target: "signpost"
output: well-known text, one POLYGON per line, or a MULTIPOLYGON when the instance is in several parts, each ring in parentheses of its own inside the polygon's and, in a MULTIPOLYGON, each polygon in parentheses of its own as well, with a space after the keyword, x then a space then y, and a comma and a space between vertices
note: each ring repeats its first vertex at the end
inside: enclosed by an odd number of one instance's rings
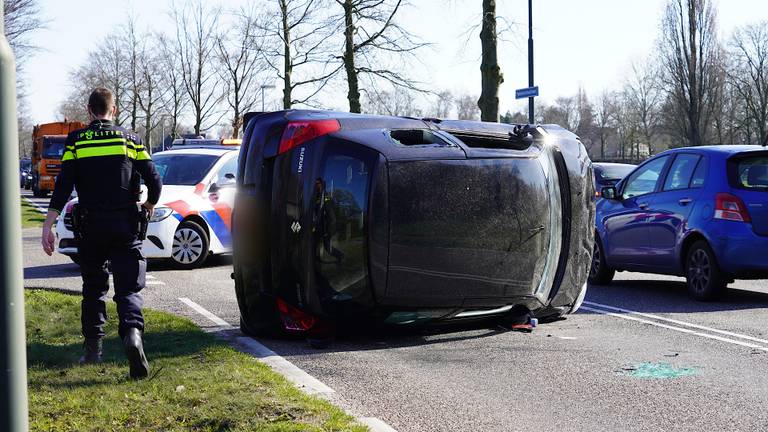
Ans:
POLYGON ((538 88, 534 86, 534 45, 532 33, 532 0, 528 0, 528 5, 529 35, 528 42, 528 64, 529 80, 528 84, 529 88, 535 88, 535 94, 529 97, 529 124, 534 124, 534 100, 533 96, 538 96, 538 88))
POLYGON ((524 88, 515 90, 515 95, 516 99, 520 99, 529 98, 532 100, 532 98, 539 95, 539 89, 537 85, 532 87, 524 88))

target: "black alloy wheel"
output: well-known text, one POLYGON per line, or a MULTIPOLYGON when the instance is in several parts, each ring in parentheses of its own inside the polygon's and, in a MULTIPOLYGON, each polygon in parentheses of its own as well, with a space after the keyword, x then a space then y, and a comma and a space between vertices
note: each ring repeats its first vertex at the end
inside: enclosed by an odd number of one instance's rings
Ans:
POLYGON ((686 259, 686 277, 689 295, 693 298, 700 301, 710 301, 716 299, 726 287, 727 282, 718 265, 714 253, 706 242, 700 240, 693 244, 688 251, 686 259))
POLYGON ((615 274, 615 270, 609 267, 605 261, 605 259, 601 243, 599 238, 595 235, 592 260, 589 273, 588 280, 591 284, 602 285, 610 284, 615 274))

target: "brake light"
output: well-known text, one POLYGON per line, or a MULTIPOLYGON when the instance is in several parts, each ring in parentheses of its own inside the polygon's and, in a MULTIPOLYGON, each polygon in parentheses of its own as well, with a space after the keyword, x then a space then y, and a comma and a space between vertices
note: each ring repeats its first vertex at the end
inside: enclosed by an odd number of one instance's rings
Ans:
POLYGON ((316 318, 290 305, 280 298, 276 299, 278 310, 280 314, 283 326, 286 330, 299 331, 307 331, 314 327, 317 322, 316 318))
POLYGON ((738 197, 728 193, 718 193, 716 196, 715 213, 714 218, 718 219, 743 222, 751 222, 751 218, 747 209, 743 201, 738 197))
POLYGON ((279 147, 279 154, 284 153, 312 139, 340 130, 340 125, 338 121, 334 119, 326 119, 324 120, 318 120, 294 122, 289 122, 282 135, 279 147))

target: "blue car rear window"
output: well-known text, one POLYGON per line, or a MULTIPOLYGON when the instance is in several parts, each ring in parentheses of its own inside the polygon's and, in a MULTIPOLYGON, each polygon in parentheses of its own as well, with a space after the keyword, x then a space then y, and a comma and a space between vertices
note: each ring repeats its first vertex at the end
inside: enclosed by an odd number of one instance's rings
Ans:
POLYGON ((751 189, 768 191, 768 156, 759 156, 755 157, 744 158, 739 160, 737 166, 737 178, 740 186, 747 189, 751 189))

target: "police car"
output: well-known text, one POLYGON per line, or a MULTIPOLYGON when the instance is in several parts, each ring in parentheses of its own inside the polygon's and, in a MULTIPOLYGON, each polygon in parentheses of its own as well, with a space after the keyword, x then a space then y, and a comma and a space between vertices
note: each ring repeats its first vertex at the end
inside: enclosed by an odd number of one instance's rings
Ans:
MULTIPOLYGON (((143 243, 143 251, 146 257, 169 259, 179 268, 190 269, 198 267, 203 264, 209 255, 227 253, 231 251, 230 223, 235 191, 235 178, 237 171, 239 145, 184 145, 171 150, 156 153, 151 155, 163 182, 162 193, 149 224, 146 238, 143 243)), ((72 229, 72 206, 78 202, 76 198, 67 203, 57 223, 58 251, 68 256, 75 262, 79 262, 77 246, 72 229)))

